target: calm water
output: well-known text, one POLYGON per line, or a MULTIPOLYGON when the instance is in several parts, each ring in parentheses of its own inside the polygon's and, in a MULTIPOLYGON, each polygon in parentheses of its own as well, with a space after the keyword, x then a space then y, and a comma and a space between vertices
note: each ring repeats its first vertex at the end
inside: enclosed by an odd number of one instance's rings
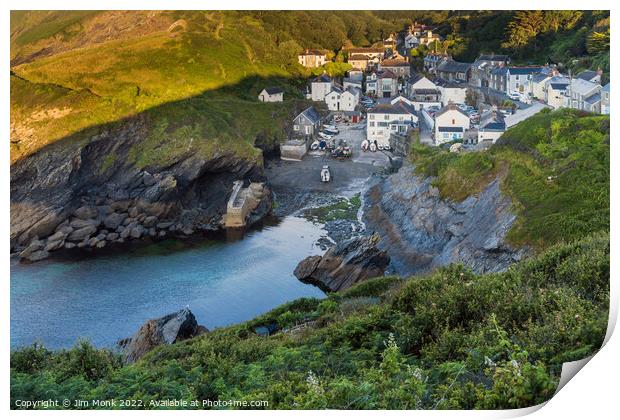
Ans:
POLYGON ((299 282, 292 273, 298 262, 307 256, 322 253, 314 244, 326 231, 302 218, 290 216, 277 225, 251 232, 240 241, 206 240, 188 247, 174 241, 164 242, 121 254, 69 261, 45 261, 27 266, 11 260, 11 347, 20 347, 38 341, 50 348, 71 347, 79 337, 89 338, 95 346, 112 346, 119 339, 132 335, 147 319, 159 317, 178 310, 188 305, 199 322, 210 329, 250 319, 283 303, 301 297, 321 297, 325 295, 316 287, 299 282))

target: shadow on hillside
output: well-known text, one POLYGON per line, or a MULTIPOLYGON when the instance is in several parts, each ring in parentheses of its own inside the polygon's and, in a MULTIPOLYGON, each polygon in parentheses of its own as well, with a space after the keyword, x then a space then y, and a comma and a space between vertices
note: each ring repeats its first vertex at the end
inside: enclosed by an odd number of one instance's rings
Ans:
MULTIPOLYGON (((243 124, 257 117, 256 106, 274 110, 269 117, 269 122, 280 124, 285 136, 289 134, 293 118, 310 104, 304 97, 306 80, 299 78, 249 76, 236 83, 205 91, 189 97, 157 105, 143 111, 102 124, 97 124, 83 128, 69 135, 52 141, 34 152, 19 158, 11 164, 12 172, 14 167, 36 156, 40 156, 53 151, 64 150, 71 143, 82 144, 91 142, 98 134, 114 132, 130 122, 143 121, 149 129, 153 129, 152 123, 162 116, 169 117, 171 123, 166 132, 184 125, 192 126, 201 122, 208 124, 210 129, 220 130, 228 136, 234 138, 234 131, 252 124, 243 124), (284 103, 261 103, 257 97, 264 87, 281 87, 284 91, 284 103), (277 112, 284 109, 286 113, 285 118, 277 112)), ((269 139, 265 139, 269 127, 260 127, 256 131, 254 145, 269 153, 269 139)), ((19 77, 32 85, 33 90, 37 84, 19 77)), ((138 88, 136 95, 141 95, 138 88)))

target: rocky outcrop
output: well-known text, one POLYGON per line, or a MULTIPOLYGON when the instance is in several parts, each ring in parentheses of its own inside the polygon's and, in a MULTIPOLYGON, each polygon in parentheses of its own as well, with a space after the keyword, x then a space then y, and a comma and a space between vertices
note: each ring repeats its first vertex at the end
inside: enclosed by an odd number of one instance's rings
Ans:
POLYGON ((394 270, 403 275, 423 272, 452 263, 462 263, 477 272, 494 272, 506 269, 510 264, 523 258, 529 252, 525 249, 516 249, 506 242, 506 235, 517 218, 511 210, 511 199, 501 194, 499 180, 492 181, 481 193, 457 203, 441 199, 438 189, 432 185, 432 178, 423 179, 413 175, 413 168, 408 164, 398 172, 377 183, 366 193, 364 219, 368 228, 377 231, 382 238, 379 245, 390 254, 394 270))
POLYGON ((134 336, 119 341, 118 344, 129 362, 134 362, 154 348, 160 345, 173 343, 194 337, 208 331, 205 327, 198 325, 194 315, 187 307, 177 312, 165 316, 161 318, 149 320, 141 326, 134 336))
POLYGON ((262 168, 255 163, 232 154, 217 154, 210 158, 201 157, 200 153, 187 153, 163 164, 139 168, 129 158, 132 148, 147 138, 149 134, 145 117, 137 117, 111 128, 99 130, 99 134, 81 134, 85 138, 60 140, 32 155, 15 162, 11 167, 11 251, 20 252, 23 259, 35 260, 61 249, 86 248, 95 249, 117 243, 148 238, 162 238, 172 235, 186 236, 196 232, 220 229, 234 181, 255 182, 263 186, 261 200, 248 217, 247 226, 259 220, 271 210, 271 190, 263 182, 262 168))
POLYGON ((294 274, 299 280, 317 285, 325 291, 338 291, 343 290, 363 280, 383 275, 390 261, 388 254, 377 247, 380 239, 376 234, 369 236, 359 236, 343 241, 332 247, 322 256, 311 256, 301 261, 295 269, 294 274))

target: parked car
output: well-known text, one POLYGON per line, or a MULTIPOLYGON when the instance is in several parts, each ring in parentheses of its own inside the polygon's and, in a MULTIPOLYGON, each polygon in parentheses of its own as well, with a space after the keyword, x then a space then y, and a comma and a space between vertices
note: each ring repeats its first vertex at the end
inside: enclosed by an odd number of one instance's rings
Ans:
POLYGON ((331 140, 334 136, 335 135, 331 135, 324 132, 320 132, 318 133, 319 137, 320 137, 327 140, 331 140))
POLYGON ((324 131, 328 132, 327 131, 337 134, 339 133, 339 129, 334 125, 326 124, 323 125, 324 131))
POLYGON ((508 94, 509 99, 517 101, 520 101, 521 99, 521 95, 519 93, 515 92, 510 92, 512 93, 508 94))

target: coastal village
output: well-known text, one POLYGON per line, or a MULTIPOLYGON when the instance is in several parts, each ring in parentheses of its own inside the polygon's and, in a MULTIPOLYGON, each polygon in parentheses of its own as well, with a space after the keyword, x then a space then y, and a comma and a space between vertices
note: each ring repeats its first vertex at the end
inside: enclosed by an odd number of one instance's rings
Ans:
MULTIPOLYGON (((495 143, 507 129, 544 109, 570 108, 600 114, 610 114, 610 83, 603 84, 603 72, 599 69, 586 70, 576 74, 560 72, 558 66, 545 63, 525 66, 512 64, 510 55, 483 53, 472 63, 455 61, 446 50, 440 53, 443 38, 426 25, 417 22, 371 47, 343 47, 342 53, 350 67, 344 77, 331 77, 325 72, 309 80, 304 96, 314 103, 293 118, 290 138, 281 148, 283 160, 299 160, 309 151, 327 151, 338 158, 351 156, 350 147, 360 147, 361 153, 383 151, 404 152, 411 139, 416 138, 423 144, 438 146, 450 143, 450 151, 479 150, 495 143), (364 128, 359 144, 338 143, 339 123, 358 125, 364 128), (412 54, 422 44, 430 51, 420 60, 413 60, 412 54)), ((315 71, 330 62, 331 51, 307 49, 298 55, 298 64, 315 71)), ((260 92, 259 99, 264 102, 283 101, 283 90, 269 87, 260 92)))

